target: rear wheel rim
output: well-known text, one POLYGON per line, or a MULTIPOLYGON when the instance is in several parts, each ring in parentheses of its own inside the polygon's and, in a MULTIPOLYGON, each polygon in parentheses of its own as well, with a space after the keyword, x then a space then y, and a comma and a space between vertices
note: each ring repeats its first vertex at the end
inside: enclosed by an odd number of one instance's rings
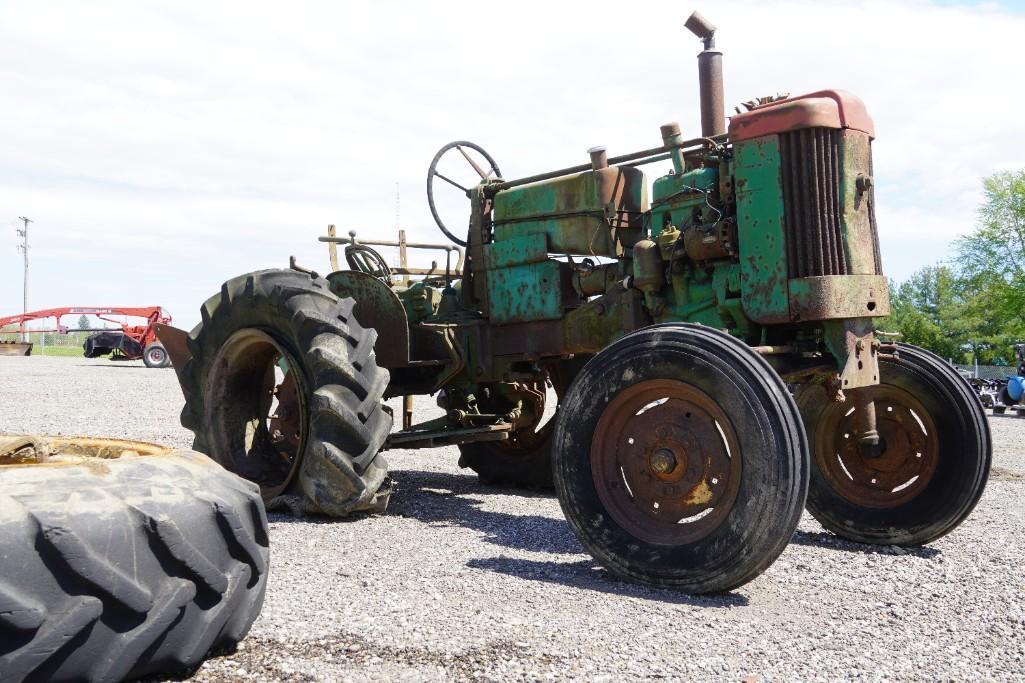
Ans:
POLYGON ((876 508, 892 508, 906 503, 920 494, 928 485, 936 471, 939 458, 939 439, 934 421, 923 405, 909 391, 894 385, 881 385, 870 389, 876 410, 878 431, 885 445, 883 453, 877 457, 864 457, 858 447, 856 436, 856 415, 848 403, 830 403, 823 411, 816 426, 814 442, 815 458, 819 471, 829 484, 840 496, 857 505, 876 508))
POLYGON ((205 402, 208 423, 212 428, 211 455, 229 470, 260 485, 263 497, 268 500, 285 490, 297 472, 305 445, 308 423, 303 380, 294 356, 267 333, 257 329, 247 328, 234 332, 219 349, 207 381, 205 402))
POLYGON ((619 392, 603 411, 592 439, 591 470, 598 496, 611 518, 633 537, 645 542, 664 545, 678 545, 695 542, 709 535, 722 524, 736 501, 741 479, 741 460, 739 442, 730 422, 719 405, 700 389, 676 380, 659 379, 641 382, 619 392))
POLYGON ((160 349, 149 349, 149 359, 152 364, 160 364, 164 362, 165 357, 165 353, 160 349))

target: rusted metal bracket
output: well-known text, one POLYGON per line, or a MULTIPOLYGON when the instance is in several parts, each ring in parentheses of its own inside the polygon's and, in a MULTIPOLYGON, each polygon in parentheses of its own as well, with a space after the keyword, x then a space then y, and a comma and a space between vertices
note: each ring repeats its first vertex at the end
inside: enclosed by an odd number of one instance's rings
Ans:
POLYGON ((0 464, 4 465, 43 462, 46 458, 50 450, 45 440, 39 437, 24 435, 9 435, 0 437, 0 464))
POLYGON ((877 385, 879 381, 878 357, 880 345, 874 336, 871 318, 851 318, 838 320, 826 320, 824 326, 824 340, 829 351, 836 358, 840 368, 839 389, 844 391, 857 388, 877 385))
MULTIPOLYGON (((166 350, 177 375, 181 381, 181 370, 192 357, 187 345, 188 335, 186 331, 167 325, 154 322, 153 329, 157 337, 166 350)), ((186 386, 182 385, 184 392, 186 386)))
POLYGON ((289 259, 289 268, 295 271, 310 275, 315 278, 318 277, 318 273, 311 269, 306 268, 298 264, 295 256, 290 254, 289 259))

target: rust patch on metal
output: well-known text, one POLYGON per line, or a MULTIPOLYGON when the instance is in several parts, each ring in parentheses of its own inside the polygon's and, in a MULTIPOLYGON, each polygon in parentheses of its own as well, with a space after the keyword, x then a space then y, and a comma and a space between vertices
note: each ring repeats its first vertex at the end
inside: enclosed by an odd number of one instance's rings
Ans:
POLYGON ((396 293, 378 278, 359 271, 338 271, 327 276, 332 293, 341 298, 351 297, 357 303, 352 313, 362 327, 376 329, 375 355, 379 365, 389 369, 408 366, 410 360, 409 329, 406 312, 396 293))
POLYGON ((181 383, 181 372, 185 365, 192 357, 187 345, 188 335, 186 331, 162 323, 153 323, 153 331, 165 349, 185 394, 187 390, 185 385, 181 383))
POLYGON ((858 446, 857 415, 852 402, 832 403, 826 408, 818 422, 813 437, 814 455, 820 471, 834 490, 847 499, 859 505, 878 508, 896 507, 909 501, 923 491, 935 473, 939 458, 938 432, 930 414, 920 402, 907 391, 890 384, 858 390, 868 393, 875 406, 877 427, 883 446, 879 457, 867 457, 858 446))
POLYGON ((706 536, 721 524, 734 504, 740 484, 741 463, 738 439, 722 409, 704 392, 677 380, 648 380, 634 385, 618 393, 603 412, 592 440, 592 473, 599 498, 614 520, 632 535, 647 542, 670 545, 692 542, 706 536))
POLYGON ((65 466, 71 464, 87 464, 96 474, 104 474, 108 471, 101 461, 121 458, 159 455, 170 452, 170 448, 146 442, 92 437, 61 437, 29 435, 0 435, 0 466, 65 466))

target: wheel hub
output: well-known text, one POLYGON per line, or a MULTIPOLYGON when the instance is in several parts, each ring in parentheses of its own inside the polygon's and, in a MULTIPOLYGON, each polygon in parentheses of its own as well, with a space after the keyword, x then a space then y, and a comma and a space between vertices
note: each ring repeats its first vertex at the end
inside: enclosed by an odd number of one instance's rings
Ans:
POLYGON ((308 424, 298 363, 274 338, 261 330, 246 328, 234 332, 220 348, 207 381, 205 404, 209 413, 207 419, 212 428, 211 455, 229 470, 259 484, 264 498, 268 500, 283 492, 298 470, 308 424))
POLYGON ((826 409, 818 423, 815 436, 815 457, 823 476, 840 495, 857 504, 872 507, 893 507, 911 500, 927 486, 937 468, 939 448, 937 430, 929 414, 919 401, 907 391, 893 386, 881 385, 871 390, 876 409, 880 444, 879 452, 866 453, 858 444, 856 436, 856 416, 847 403, 832 404, 826 409))
POLYGON ((678 463, 674 453, 668 448, 663 447, 655 451, 650 458, 650 466, 653 472, 657 475, 664 475, 671 474, 677 467, 678 463))
POLYGON ((735 501, 740 479, 739 446, 731 426, 722 410, 708 395, 694 387, 675 380, 649 380, 625 389, 615 396, 603 412, 592 441, 592 471, 598 495, 612 518, 634 537, 647 542, 669 545, 691 542, 710 534, 724 519, 735 501))

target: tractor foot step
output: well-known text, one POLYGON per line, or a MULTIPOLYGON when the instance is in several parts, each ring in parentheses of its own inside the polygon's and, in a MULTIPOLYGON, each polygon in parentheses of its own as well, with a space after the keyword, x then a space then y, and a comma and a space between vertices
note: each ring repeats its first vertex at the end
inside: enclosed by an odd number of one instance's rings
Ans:
POLYGON ((456 428, 429 430, 415 428, 396 432, 390 435, 384 445, 384 449, 400 448, 407 449, 427 448, 481 441, 496 441, 508 439, 512 426, 510 423, 463 428, 456 428))

